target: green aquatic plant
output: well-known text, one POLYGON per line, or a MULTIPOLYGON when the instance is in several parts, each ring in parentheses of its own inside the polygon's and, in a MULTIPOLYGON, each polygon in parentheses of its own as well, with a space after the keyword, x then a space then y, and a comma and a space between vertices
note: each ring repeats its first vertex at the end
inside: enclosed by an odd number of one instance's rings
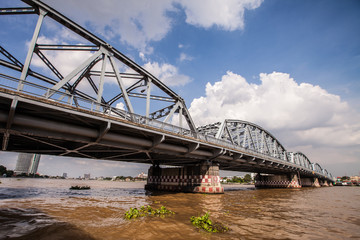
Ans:
POLYGON ((127 211, 125 213, 125 219, 129 219, 127 220, 134 219, 140 217, 151 216, 155 216, 166 217, 164 216, 175 214, 174 212, 168 209, 164 206, 162 206, 158 209, 154 209, 149 205, 147 206, 141 206, 139 209, 135 208, 131 208, 127 211))
POLYGON ((208 232, 218 232, 222 233, 230 230, 229 229, 229 228, 220 223, 216 222, 213 223, 209 218, 210 216, 208 212, 206 212, 203 216, 199 216, 199 217, 192 216, 190 219, 191 223, 199 229, 200 229, 204 230, 208 232))

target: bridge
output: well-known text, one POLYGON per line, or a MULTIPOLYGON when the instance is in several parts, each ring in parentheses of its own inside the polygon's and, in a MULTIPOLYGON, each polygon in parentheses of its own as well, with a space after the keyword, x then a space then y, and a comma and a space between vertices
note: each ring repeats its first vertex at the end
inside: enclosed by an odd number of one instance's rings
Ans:
POLYGON ((39 0, 22 0, 29 6, 22 8, 0 8, 0 16, 34 14, 38 18, 24 63, 16 58, 17 52, 13 53, 5 49, 5 43, 0 41, 0 131, 3 151, 25 152, 63 156, 152 164, 149 170, 147 189, 199 192, 222 192, 218 170, 242 171, 258 173, 256 180, 256 187, 292 187, 329 185, 333 182, 332 175, 318 164, 310 161, 302 152, 288 152, 282 144, 269 132, 256 124, 240 120, 226 119, 222 122, 196 127, 183 99, 153 75, 106 42, 39 0), (45 18, 49 18, 75 34, 82 40, 77 43, 44 44, 37 41, 45 18), (52 54, 72 54, 81 52, 86 58, 65 75, 51 58, 52 54), (47 70, 40 71, 32 62, 35 54, 47 70))

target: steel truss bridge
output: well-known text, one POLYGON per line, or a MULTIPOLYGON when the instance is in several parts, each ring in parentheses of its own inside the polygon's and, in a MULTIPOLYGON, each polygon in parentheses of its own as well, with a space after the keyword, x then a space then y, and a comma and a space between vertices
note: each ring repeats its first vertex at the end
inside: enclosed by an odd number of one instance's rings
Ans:
POLYGON ((183 99, 158 79, 108 43, 88 31, 49 6, 38 0, 22 0, 29 6, 21 8, 0 8, 0 15, 39 15, 24 63, 16 58, 16 51, 14 55, 5 49, 6 43, 0 41, 0 131, 3 151, 27 152, 63 156, 179 166, 207 161, 218 164, 220 169, 275 174, 297 173, 304 177, 316 177, 333 182, 332 176, 318 164, 311 162, 302 152, 288 152, 280 142, 270 133, 258 125, 246 121, 226 119, 222 122, 196 127, 192 119, 183 99), (77 35, 80 40, 76 43, 41 44, 38 39, 45 16, 58 23, 64 29, 77 35), (84 61, 79 63, 69 72, 64 75, 51 57, 55 54, 72 54, 81 52, 86 53, 84 61), (32 61, 34 56, 43 64, 43 68, 33 65, 32 61), (111 81, 111 91, 105 89, 111 81))

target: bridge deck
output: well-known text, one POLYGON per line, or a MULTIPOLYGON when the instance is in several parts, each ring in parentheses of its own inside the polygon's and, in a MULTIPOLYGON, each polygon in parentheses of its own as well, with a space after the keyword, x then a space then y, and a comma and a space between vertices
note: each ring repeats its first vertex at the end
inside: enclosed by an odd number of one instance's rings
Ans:
POLYGON ((109 160, 134 162, 151 164, 155 162, 166 165, 181 166, 210 160, 219 164, 220 169, 226 170, 271 173, 287 173, 299 171, 302 176, 314 176, 313 172, 301 166, 262 154, 230 147, 210 142, 191 136, 180 134, 151 126, 147 124, 142 124, 99 112, 79 108, 55 101, 14 91, 0 87, 0 111, 1 134, 2 138, 7 131, 10 135, 8 145, 4 150, 22 152, 33 152, 52 155, 109 160), (6 129, 9 119, 9 114, 12 102, 17 97, 17 104, 15 112, 10 128, 6 129))

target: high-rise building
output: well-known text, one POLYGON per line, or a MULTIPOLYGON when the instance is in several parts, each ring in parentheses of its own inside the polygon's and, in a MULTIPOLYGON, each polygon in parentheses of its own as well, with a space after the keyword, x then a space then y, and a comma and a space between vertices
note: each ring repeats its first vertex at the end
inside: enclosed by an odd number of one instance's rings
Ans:
POLYGON ((33 174, 37 173, 39 163, 41 155, 37 154, 19 153, 17 163, 14 172, 17 174, 25 173, 26 174, 33 174))

